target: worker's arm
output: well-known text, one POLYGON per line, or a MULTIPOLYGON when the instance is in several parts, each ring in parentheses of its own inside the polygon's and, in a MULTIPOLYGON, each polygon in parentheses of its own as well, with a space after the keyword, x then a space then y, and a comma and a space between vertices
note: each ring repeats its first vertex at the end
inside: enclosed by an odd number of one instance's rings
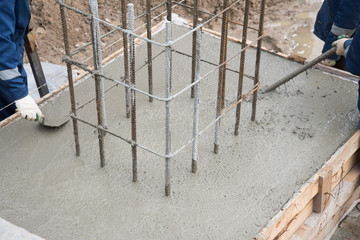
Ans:
POLYGON ((20 70, 19 66, 22 65, 24 49, 24 41, 23 40, 27 32, 27 29, 30 18, 30 10, 27 0, 21 0, 17 1, 0 1, 0 81, 0 93, 3 99, 6 99, 7 104, 15 102, 15 104, 22 117, 29 120, 35 120, 41 118, 42 115, 34 100, 28 95, 27 80, 26 72, 21 68, 20 70))
MULTIPOLYGON (((352 36, 356 30, 356 29, 360 22, 360 0, 339 0, 338 7, 334 21, 330 31, 326 39, 322 52, 325 52, 330 49, 333 42, 337 40, 339 36, 343 35, 352 36)), ((329 58, 331 60, 338 60, 340 56, 334 55, 329 58)))

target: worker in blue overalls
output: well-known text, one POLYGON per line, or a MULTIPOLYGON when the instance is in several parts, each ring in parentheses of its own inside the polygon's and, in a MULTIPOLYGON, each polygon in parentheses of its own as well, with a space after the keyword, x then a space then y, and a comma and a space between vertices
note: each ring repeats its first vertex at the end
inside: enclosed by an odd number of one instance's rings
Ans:
POLYGON ((28 0, 1 0, 0 3, 0 121, 11 115, 16 111, 20 112, 22 118, 32 121, 39 121, 43 116, 35 101, 28 95, 27 76, 23 66, 24 42, 24 38, 27 34, 27 30, 30 19, 30 10, 28 0))
MULTIPOLYGON (((352 37, 360 23, 360 0, 325 0, 321 8, 318 12, 314 28, 314 34, 322 40, 324 41, 323 53, 330 49, 332 45, 332 43, 338 39, 338 36, 345 35, 352 37)), ((322 62, 324 64, 330 66, 334 66, 341 56, 335 54, 330 57, 322 62)))
MULTIPOLYGON (((353 74, 360 76, 360 30, 357 30, 353 39, 345 38, 336 41, 334 44, 337 48, 336 54, 339 55, 345 56, 347 69, 353 74)), ((360 86, 359 88, 358 108, 360 112, 360 86)), ((359 130, 360 128, 360 121, 359 123, 359 130)))

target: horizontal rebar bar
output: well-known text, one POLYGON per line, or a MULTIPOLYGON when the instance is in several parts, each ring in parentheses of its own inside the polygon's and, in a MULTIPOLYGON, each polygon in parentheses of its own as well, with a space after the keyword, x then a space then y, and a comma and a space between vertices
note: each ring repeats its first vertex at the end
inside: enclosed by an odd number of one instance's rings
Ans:
MULTIPOLYGON (((248 48, 255 45, 256 42, 260 39, 264 37, 264 33, 263 35, 259 37, 252 42, 246 45, 248 46, 235 54, 230 58, 227 59, 227 62, 222 63, 224 64, 219 65, 212 70, 207 73, 198 80, 191 84, 180 90, 175 94, 172 95, 168 98, 159 97, 155 95, 151 95, 148 93, 139 89, 135 88, 133 90, 144 95, 150 97, 154 98, 156 100, 165 102, 166 101, 170 101, 174 99, 189 89, 194 86, 199 82, 205 79, 219 68, 225 64, 226 64, 241 54, 241 52, 248 48)), ((130 87, 130 86, 124 83, 114 79, 108 77, 104 75, 99 74, 100 76, 109 81, 111 81, 119 85, 126 87, 130 87)), ((71 62, 74 64, 79 64, 80 62, 72 60, 68 56, 64 56, 63 60, 67 62, 71 62)), ((80 68, 90 73, 90 74, 94 74, 97 72, 86 67, 85 69, 83 65, 79 65, 80 68)))

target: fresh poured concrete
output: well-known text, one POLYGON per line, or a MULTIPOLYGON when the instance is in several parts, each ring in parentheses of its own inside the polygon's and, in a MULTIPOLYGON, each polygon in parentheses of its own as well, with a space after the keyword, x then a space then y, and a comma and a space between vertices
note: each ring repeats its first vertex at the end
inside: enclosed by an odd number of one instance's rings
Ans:
MULTIPOLYGON (((198 174, 191 174, 191 146, 187 147, 171 161, 172 189, 170 197, 164 197, 164 172, 165 160, 142 150, 138 149, 138 163, 139 179, 137 183, 132 182, 131 146, 108 134, 105 141, 106 153, 106 167, 100 170, 97 131, 83 124, 79 124, 81 156, 76 158, 71 123, 52 130, 20 119, 0 130, 0 217, 47 239, 250 239, 280 210, 282 206, 302 184, 307 181, 357 129, 358 114, 356 108, 358 84, 313 70, 310 70, 273 92, 259 96, 256 122, 251 122, 251 101, 245 101, 242 105, 240 132, 239 136, 234 136, 234 110, 221 121, 220 154, 213 154, 214 126, 199 138, 198 174)), ((163 102, 148 103, 148 98, 137 93, 138 142, 164 154, 164 115, 165 107, 163 102)), ((171 104, 172 152, 188 142, 192 135, 193 101, 188 90, 171 104)), ((110 130, 130 138, 130 120, 125 117, 123 87, 108 83, 106 97, 108 126, 110 130)), ((200 130, 215 119, 217 83, 218 70, 200 83, 200 130)), ((271 84, 301 65, 263 51, 261 65, 261 80, 263 85, 271 84)), ((76 93, 80 117, 96 124, 96 110, 94 100, 93 81, 89 79, 77 84, 76 93)), ((173 53, 173 94, 190 83, 191 69, 191 58, 177 53, 173 53)), ((154 56, 161 53, 154 61, 154 92, 160 96, 164 96, 164 55, 161 48, 154 46, 154 56)), ((201 58, 218 64, 219 48, 219 39, 204 33, 201 58)), ((141 43, 137 48, 137 88, 147 90, 147 68, 142 66, 146 59, 146 44, 141 43)), ((42 108, 49 113, 55 107, 54 115, 69 111, 67 91, 42 108)), ((238 74, 227 71, 226 104, 230 105, 236 95, 238 74)), ((106 65, 105 71, 110 77, 119 78, 123 71, 121 56, 106 65)), ((254 75, 255 51, 248 50, 245 73, 254 75)), ((175 45, 176 50, 191 54, 191 38, 187 37, 175 45)), ((229 43, 228 56, 232 56, 242 47, 237 43, 229 43)), ((173 33, 175 37, 188 31, 185 27, 174 26, 173 33)), ((201 66, 202 76, 215 67, 203 62, 201 66)), ((239 57, 227 67, 238 71, 239 57)), ((253 82, 246 78, 244 94, 250 90, 253 82)), ((164 32, 159 32, 155 38, 164 40, 164 32)))

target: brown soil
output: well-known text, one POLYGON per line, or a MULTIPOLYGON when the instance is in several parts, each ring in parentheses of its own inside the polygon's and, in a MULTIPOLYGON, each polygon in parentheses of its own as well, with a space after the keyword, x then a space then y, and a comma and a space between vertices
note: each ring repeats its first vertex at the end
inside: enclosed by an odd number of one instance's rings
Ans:
MULTIPOLYGON (((264 45, 268 48, 288 54, 290 50, 291 44, 286 36, 300 26, 304 24, 309 23, 309 19, 297 19, 294 17, 298 12, 313 10, 315 5, 303 3, 305 1, 293 0, 289 1, 283 0, 268 0, 266 6, 265 29, 266 36, 264 45), (271 25, 274 22, 287 22, 291 23, 288 27, 271 25)), ((31 8, 32 14, 31 28, 36 32, 39 49, 39 53, 42 61, 58 64, 61 64, 64 51, 59 7, 54 0, 50 1, 46 0, 33 0, 31 8)), ((67 22, 69 30, 69 40, 72 48, 78 47, 91 40, 91 36, 88 21, 89 20, 70 11, 67 11, 67 22)), ((99 0, 99 14, 100 18, 118 25, 121 18, 120 1, 116 0, 99 0)), ((201 0, 199 6, 200 9, 214 14, 220 11, 223 7, 223 1, 201 0)), ((255 0, 251 0, 251 12, 250 25, 254 27, 258 24, 260 1, 255 0)), ((230 11, 230 20, 237 22, 242 22, 244 3, 240 3, 230 11)), ((75 0, 67 0, 66 3, 88 13, 88 6, 87 1, 75 0)), ((182 7, 177 7, 173 11, 183 18, 192 19, 192 10, 182 7)), ((145 11, 145 0, 132 0, 131 2, 135 4, 136 16, 145 11)), ((230 24, 230 35, 240 38, 242 31, 241 26, 234 24, 230 24)), ((121 34, 117 33, 103 40, 103 47, 105 47, 119 38, 121 34)), ((221 28, 221 19, 215 21, 206 26, 220 32, 221 28)), ((86 51, 77 54, 77 58, 82 60, 91 55, 92 51, 89 46, 86 51)), ((164 6, 152 12, 153 16, 157 15, 165 10, 164 6)), ((254 40, 258 34, 254 31, 249 31, 249 38, 254 40)), ((158 5, 162 0, 151 1, 152 7, 158 5)), ((145 22, 145 18, 142 18, 137 21, 137 27, 145 22)), ((205 14, 200 14, 200 18, 206 20, 209 16, 205 14)), ((104 33, 112 29, 106 27, 101 28, 104 33)), ((144 28, 141 28, 138 33, 146 32, 144 28)), ((192 1, 185 1, 186 4, 192 5, 192 1)), ((108 50, 108 54, 112 53, 114 48, 108 50)), ((163 17, 156 20, 154 24, 163 19, 163 17)))

